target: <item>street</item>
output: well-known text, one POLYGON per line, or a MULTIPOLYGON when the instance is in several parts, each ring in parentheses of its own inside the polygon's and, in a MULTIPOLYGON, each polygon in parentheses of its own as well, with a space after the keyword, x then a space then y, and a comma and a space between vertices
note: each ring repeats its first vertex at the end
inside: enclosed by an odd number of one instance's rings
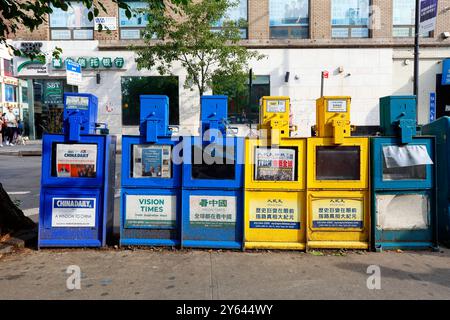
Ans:
MULTIPOLYGON (((0 299, 140 299, 450 299, 450 250, 443 248, 437 253, 428 251, 408 252, 386 252, 380 253, 349 251, 299 252, 264 251, 246 252, 208 250, 134 249, 111 247, 107 249, 45 249, 38 251, 33 248, 21 250, 13 254, 0 256, 0 299), (71 272, 66 273, 68 266, 79 266, 81 273, 81 289, 69 290, 66 284, 71 272), (380 289, 368 289, 367 282, 372 273, 368 266, 380 267, 380 289)), ((34 221, 38 220, 40 172, 41 157, 0 156, 0 180, 10 195, 34 221)), ((116 197, 115 222, 117 232, 119 205, 120 198, 116 197)))

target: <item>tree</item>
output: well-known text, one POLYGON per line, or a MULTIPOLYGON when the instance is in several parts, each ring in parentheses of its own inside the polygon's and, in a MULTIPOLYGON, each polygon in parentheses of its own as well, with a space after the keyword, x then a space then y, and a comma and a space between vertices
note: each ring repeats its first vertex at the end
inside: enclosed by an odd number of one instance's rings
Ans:
POLYGON ((212 87, 214 80, 223 77, 234 77, 238 78, 248 70, 248 62, 252 59, 260 60, 265 56, 250 50, 240 45, 241 37, 240 28, 245 27, 246 21, 232 21, 226 17, 226 13, 229 8, 238 4, 229 0, 199 0, 191 2, 168 6, 166 10, 156 7, 149 7, 148 12, 151 17, 144 33, 144 39, 147 45, 143 47, 133 47, 137 54, 136 61, 139 69, 145 68, 150 69, 156 67, 160 75, 170 74, 174 63, 179 62, 188 74, 183 88, 190 89, 197 88, 201 97, 207 89, 212 87), (220 29, 213 30, 212 26, 222 25, 220 29))
MULTIPOLYGON (((15 34, 21 28, 25 28, 31 31, 35 30, 45 22, 47 21, 48 14, 52 13, 54 8, 58 8, 66 12, 70 5, 70 1, 64 0, 0 0, 0 45, 3 44, 12 49, 16 55, 24 54, 18 49, 8 44, 6 40, 15 34)), ((79 0, 90 10, 87 18, 91 21, 100 14, 100 8, 105 14, 107 11, 101 0, 79 0)), ((128 18, 131 18, 132 12, 125 0, 111 0, 119 5, 119 7, 125 9, 125 13, 128 18)), ((149 4, 152 9, 163 10, 165 4, 165 0, 148 0, 149 4)), ((40 52, 27 52, 27 56, 33 58, 40 55, 40 52)), ((186 3, 191 0, 170 0, 173 4, 182 3, 186 3)), ((53 52, 53 56, 58 56, 62 51, 58 49, 53 52)), ((101 32, 101 25, 99 29, 101 32)))

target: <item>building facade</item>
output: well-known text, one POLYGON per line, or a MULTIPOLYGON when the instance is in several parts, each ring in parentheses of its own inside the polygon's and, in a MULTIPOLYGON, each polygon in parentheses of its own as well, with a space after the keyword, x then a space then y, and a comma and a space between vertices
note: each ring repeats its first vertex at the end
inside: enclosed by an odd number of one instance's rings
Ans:
MULTIPOLYGON (((330 77, 324 81, 324 95, 347 95, 352 97, 352 123, 358 126, 377 126, 379 122, 378 110, 380 97, 388 95, 410 95, 413 91, 413 61, 415 0, 240 0, 238 6, 229 11, 230 19, 247 19, 248 27, 242 30, 242 45, 265 54, 264 60, 250 62, 253 78, 246 97, 236 97, 230 103, 231 120, 240 128, 240 134, 247 134, 250 122, 256 123, 258 111, 258 99, 263 95, 286 95, 291 97, 294 124, 298 126, 297 136, 310 136, 311 126, 315 124, 315 100, 319 97, 322 71, 328 71, 330 77)), ((112 134, 133 134, 138 132, 139 107, 137 98, 139 94, 166 94, 170 96, 171 124, 179 125, 181 132, 196 133, 199 119, 199 101, 198 92, 184 89, 185 71, 179 66, 174 66, 173 77, 160 77, 156 70, 137 70, 135 55, 128 47, 140 43, 141 33, 148 19, 139 13, 130 19, 111 0, 104 0, 107 11, 99 15, 111 31, 97 31, 94 21, 87 20, 87 9, 75 1, 67 13, 56 9, 37 31, 20 30, 12 40, 14 45, 24 48, 38 46, 45 52, 50 52, 56 47, 63 48, 62 59, 30 62, 22 58, 14 58, 14 75, 31 86, 30 103, 34 118, 30 126, 36 128, 34 137, 39 138, 45 130, 60 131, 59 123, 62 110, 62 91, 92 92, 99 97, 99 121, 108 123, 112 134), (79 61, 83 67, 83 83, 77 87, 66 85, 64 66, 65 59, 79 61)), ((450 110, 449 88, 441 85, 442 61, 450 56, 450 0, 439 0, 436 31, 421 36, 419 110, 419 124, 429 123, 433 94, 436 99, 437 117, 450 110)), ((129 1, 131 8, 145 7, 145 2, 129 1)))

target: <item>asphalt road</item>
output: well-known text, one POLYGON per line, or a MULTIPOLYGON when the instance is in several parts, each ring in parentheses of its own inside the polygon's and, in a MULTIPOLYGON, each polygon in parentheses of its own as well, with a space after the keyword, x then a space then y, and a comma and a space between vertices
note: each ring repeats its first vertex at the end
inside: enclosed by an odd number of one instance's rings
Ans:
MULTIPOLYGON (((23 210, 25 215, 31 218, 33 221, 38 222, 40 189, 41 169, 42 158, 39 156, 32 156, 24 157, 0 155, 0 181, 12 200, 23 210)), ((119 213, 120 199, 118 195, 120 191, 120 166, 121 160, 119 154, 116 158, 116 194, 115 203, 114 232, 119 233, 119 213)))

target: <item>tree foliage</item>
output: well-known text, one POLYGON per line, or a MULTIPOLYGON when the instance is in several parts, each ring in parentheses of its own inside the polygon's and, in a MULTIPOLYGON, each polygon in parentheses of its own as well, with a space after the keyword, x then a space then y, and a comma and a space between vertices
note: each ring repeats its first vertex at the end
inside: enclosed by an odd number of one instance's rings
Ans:
POLYGON ((180 63, 187 73, 186 81, 183 86, 187 89, 197 88, 201 96, 207 89, 212 87, 214 81, 222 77, 233 77, 241 79, 248 69, 248 62, 252 59, 261 60, 264 56, 248 49, 240 44, 241 38, 240 28, 246 27, 246 21, 233 21, 227 18, 226 13, 229 8, 238 4, 230 0, 200 0, 174 5, 169 5, 166 10, 152 6, 147 10, 150 17, 149 22, 144 33, 144 39, 147 45, 134 48, 137 54, 138 69, 151 69, 156 68, 160 75, 172 74, 174 63, 180 63))
MULTIPOLYGON (((25 28, 32 32, 39 28, 43 23, 47 22, 49 14, 53 12, 53 8, 58 8, 64 11, 68 10, 71 1, 63 0, 0 0, 0 44, 4 44, 13 50, 16 55, 24 54, 18 49, 6 43, 7 38, 13 38, 18 30, 25 28)), ((88 19, 91 21, 100 14, 100 10, 107 14, 107 10, 101 0, 78 0, 89 9, 88 19)), ((119 8, 125 9, 125 14, 130 19, 132 15, 132 11, 125 0, 111 0, 118 4, 119 8)), ((164 0, 149 0, 149 5, 154 10, 162 10, 165 6, 164 0)), ((173 4, 182 3, 186 3, 190 0, 170 0, 173 4)), ((29 52, 26 54, 32 58, 40 54, 40 52, 29 52)), ((53 55, 59 55, 61 51, 56 49, 53 55)))

